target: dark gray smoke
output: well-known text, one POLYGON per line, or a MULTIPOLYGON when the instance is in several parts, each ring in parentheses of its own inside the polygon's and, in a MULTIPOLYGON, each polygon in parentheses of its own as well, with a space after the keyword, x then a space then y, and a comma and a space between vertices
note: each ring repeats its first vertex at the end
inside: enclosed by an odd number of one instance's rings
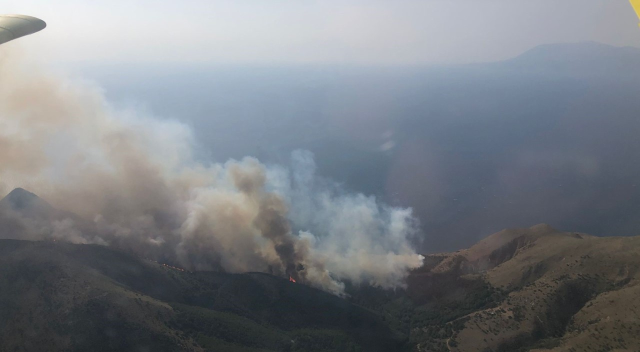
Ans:
POLYGON ((401 286, 409 270, 421 266, 422 259, 409 244, 417 226, 410 210, 390 207, 362 194, 348 194, 316 178, 313 154, 305 151, 294 151, 290 167, 264 165, 254 158, 207 164, 196 162, 192 155, 193 138, 190 130, 181 123, 154 119, 134 111, 116 111, 107 104, 98 88, 85 82, 72 82, 43 71, 4 49, 0 52, 0 187, 5 194, 15 187, 24 187, 41 196, 66 215, 31 227, 24 238, 34 239, 51 238, 80 243, 94 243, 119 247, 145 257, 173 261, 191 270, 223 270, 231 272, 262 271, 284 276, 290 275, 303 282, 339 294, 343 291, 343 280, 389 287, 401 286))

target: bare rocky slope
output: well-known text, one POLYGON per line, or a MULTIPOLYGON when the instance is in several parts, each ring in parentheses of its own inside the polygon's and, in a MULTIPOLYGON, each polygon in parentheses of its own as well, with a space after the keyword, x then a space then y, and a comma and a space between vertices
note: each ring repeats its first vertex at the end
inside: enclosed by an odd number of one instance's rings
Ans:
POLYGON ((640 266, 640 237, 615 237, 601 238, 578 233, 560 232, 546 225, 538 225, 530 228, 505 230, 488 237, 469 249, 429 257, 436 263, 425 271, 432 276, 450 275, 465 280, 480 279, 500 292, 500 297, 487 306, 457 317, 445 324, 453 326, 449 335, 432 334, 432 327, 415 326, 416 331, 425 332, 428 338, 417 342, 417 350, 439 350, 433 346, 441 341, 439 349, 454 351, 511 351, 522 350, 585 351, 640 350, 640 307, 636 299, 640 291, 638 270, 640 266))

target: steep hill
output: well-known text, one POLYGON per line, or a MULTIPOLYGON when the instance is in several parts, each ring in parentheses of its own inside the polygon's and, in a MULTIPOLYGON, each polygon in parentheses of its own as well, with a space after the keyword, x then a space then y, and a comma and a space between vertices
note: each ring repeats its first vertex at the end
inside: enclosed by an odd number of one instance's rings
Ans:
POLYGON ((54 208, 36 195, 22 188, 17 188, 13 190, 0 201, 0 210, 7 211, 15 211, 22 212, 24 215, 32 217, 43 217, 48 218, 52 216, 52 214, 56 212, 54 208))
POLYGON ((72 213, 56 209, 43 199, 39 197, 35 194, 21 188, 16 188, 0 200, 0 239, 23 239, 36 240, 56 238, 60 235, 54 233, 52 224, 57 221, 60 222, 73 222, 76 228, 81 229, 83 232, 90 233, 92 225, 72 213))

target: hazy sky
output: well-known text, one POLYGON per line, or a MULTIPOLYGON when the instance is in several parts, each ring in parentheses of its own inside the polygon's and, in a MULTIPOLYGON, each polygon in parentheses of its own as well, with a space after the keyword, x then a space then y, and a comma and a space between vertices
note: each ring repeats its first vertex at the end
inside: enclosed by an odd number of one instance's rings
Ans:
POLYGON ((27 14, 43 18, 50 25, 44 32, 23 40, 23 45, 47 59, 55 61, 144 62, 289 63, 355 63, 372 64, 437 63, 492 61, 511 57, 539 44, 593 40, 611 44, 640 46, 640 30, 637 19, 627 0, 318 0, 113 0, 107 1, 61 0, 3 0, 1 12, 27 14))

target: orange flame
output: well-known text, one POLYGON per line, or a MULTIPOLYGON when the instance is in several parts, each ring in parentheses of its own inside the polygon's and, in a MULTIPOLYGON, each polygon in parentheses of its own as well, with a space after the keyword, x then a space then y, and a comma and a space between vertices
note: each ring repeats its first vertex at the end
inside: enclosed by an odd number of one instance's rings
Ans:
POLYGON ((180 271, 185 272, 185 269, 180 268, 168 265, 163 263, 162 265, 161 263, 162 266, 176 270, 180 271))

